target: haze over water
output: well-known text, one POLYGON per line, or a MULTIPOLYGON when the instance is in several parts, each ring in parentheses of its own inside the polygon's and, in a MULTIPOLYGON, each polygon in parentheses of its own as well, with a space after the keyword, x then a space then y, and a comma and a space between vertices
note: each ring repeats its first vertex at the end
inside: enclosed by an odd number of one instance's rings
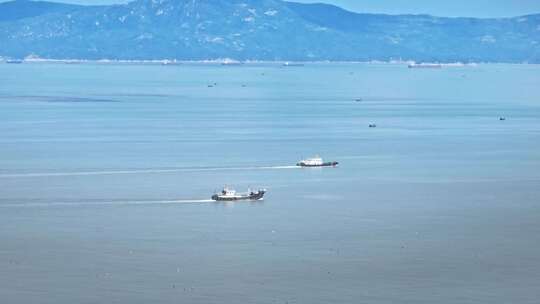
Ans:
POLYGON ((532 65, 484 65, 435 69, 408 69, 404 65, 374 64, 309 64, 304 67, 282 67, 277 64, 230 66, 207 65, 1 64, 0 73, 0 296, 5 303, 486 303, 537 303, 540 292, 540 67, 532 65), (262 187, 269 189, 263 202, 221 204, 209 201, 211 194, 225 184, 240 190, 262 187), (337 169, 300 169, 293 166, 299 159, 315 155, 341 162, 337 169))

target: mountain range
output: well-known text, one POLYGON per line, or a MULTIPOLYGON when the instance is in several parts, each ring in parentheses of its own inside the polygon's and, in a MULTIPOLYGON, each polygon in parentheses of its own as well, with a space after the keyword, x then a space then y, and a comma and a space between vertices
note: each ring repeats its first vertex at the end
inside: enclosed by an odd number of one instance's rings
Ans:
POLYGON ((157 60, 166 59, 189 60, 202 60, 224 58, 244 60, 331 61, 413 60, 419 62, 519 62, 540 63, 540 14, 508 18, 485 19, 473 18, 450 18, 425 15, 394 15, 354 13, 328 4, 305 4, 275 0, 138 0, 122 5, 87 6, 49 2, 18 0, 0 3, 0 58, 23 58, 27 56, 55 59, 98 59, 157 60))

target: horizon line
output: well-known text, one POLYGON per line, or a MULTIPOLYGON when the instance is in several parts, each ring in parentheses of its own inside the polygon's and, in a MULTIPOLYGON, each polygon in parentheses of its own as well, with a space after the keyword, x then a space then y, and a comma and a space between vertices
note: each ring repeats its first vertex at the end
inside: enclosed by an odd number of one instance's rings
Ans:
MULTIPOLYGON (((324 5, 334 7, 353 14, 366 15, 375 15, 398 16, 422 16, 438 18, 458 19, 462 18, 467 19, 481 19, 485 20, 494 19, 511 19, 531 16, 540 15, 540 11, 523 14, 503 16, 492 16, 488 17, 480 16, 475 16, 441 15, 429 13, 395 13, 373 12, 362 12, 350 9, 334 4, 322 2, 307 3, 287 0, 274 0, 283 2, 294 3, 307 6, 314 5, 324 5)), ((93 7, 116 6, 123 6, 140 0, 131 0, 118 3, 98 4, 84 4, 58 0, 0 0, 0 4, 4 3, 19 2, 35 2, 50 3, 63 4, 84 7, 93 7)))

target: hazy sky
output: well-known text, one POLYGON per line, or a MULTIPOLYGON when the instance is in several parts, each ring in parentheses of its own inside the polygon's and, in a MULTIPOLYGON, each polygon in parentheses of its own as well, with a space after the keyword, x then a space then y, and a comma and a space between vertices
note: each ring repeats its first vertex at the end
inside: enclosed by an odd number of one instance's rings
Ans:
POLYGON ((540 13, 540 0, 454 0, 450 1, 430 0, 325 0, 321 1, 299 0, 294 0, 297 2, 325 2, 334 4, 354 11, 363 12, 376 12, 394 14, 401 14, 408 13, 415 14, 424 13, 441 16, 464 16, 487 17, 493 17, 514 16, 535 13, 540 13))
MULTIPOLYGON (((295 0, 293 1, 306 3, 315 2, 322 2, 334 4, 353 11, 375 13, 402 14, 406 13, 415 14, 429 14, 441 16, 463 16, 486 17, 496 17, 515 16, 536 13, 540 13, 540 0, 454 0, 450 1, 430 0, 317 0, 295 0)), ((120 3, 127 2, 130 0, 50 0, 48 1, 65 2, 84 4, 97 4, 120 3)), ((7 0, 0 0, 2 2, 7 0)))

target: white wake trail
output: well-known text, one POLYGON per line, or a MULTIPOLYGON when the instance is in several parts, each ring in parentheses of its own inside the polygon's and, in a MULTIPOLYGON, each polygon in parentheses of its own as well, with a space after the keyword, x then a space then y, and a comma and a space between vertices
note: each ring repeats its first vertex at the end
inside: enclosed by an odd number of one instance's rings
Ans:
POLYGON ((25 203, 20 203, 0 204, 0 208, 5 207, 64 207, 87 206, 114 206, 137 205, 162 205, 185 204, 195 204, 212 203, 216 201, 209 199, 205 199, 203 200, 158 200, 136 201, 107 201, 85 202, 47 202, 25 203))
POLYGON ((266 170, 289 169, 295 169, 301 167, 293 166, 253 166, 251 167, 224 167, 202 168, 184 168, 162 169, 147 169, 125 170, 94 171, 63 172, 45 172, 23 173, 10 173, 0 174, 0 178, 23 178, 46 177, 58 177, 81 176, 111 175, 143 174, 175 173, 180 172, 194 172, 217 171, 230 171, 253 170, 266 170))
POLYGON ((179 169, 165 169, 161 170, 129 170, 107 171, 90 171, 68 172, 48 172, 26 173, 0 174, 0 178, 13 178, 36 177, 51 177, 74 176, 81 176, 104 175, 132 174, 151 173, 164 173, 179 172, 179 169))

